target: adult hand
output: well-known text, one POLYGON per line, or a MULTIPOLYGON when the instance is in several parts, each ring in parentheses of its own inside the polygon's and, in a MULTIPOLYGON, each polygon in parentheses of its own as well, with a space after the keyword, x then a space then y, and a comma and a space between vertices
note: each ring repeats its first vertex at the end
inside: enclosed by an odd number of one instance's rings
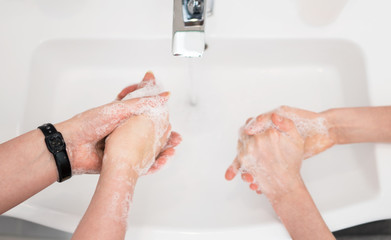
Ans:
POLYGON ((125 235, 129 209, 132 201, 135 187, 137 181, 140 176, 145 174, 152 169, 157 169, 157 165, 165 157, 173 154, 173 146, 180 142, 171 140, 169 143, 169 136, 174 136, 173 139, 180 139, 180 136, 170 135, 171 129, 168 111, 166 104, 169 96, 168 92, 158 94, 160 90, 156 85, 152 74, 147 73, 146 77, 138 86, 134 85, 123 90, 118 96, 118 100, 129 101, 124 99, 137 99, 136 96, 145 96, 152 95, 147 98, 143 98, 138 101, 140 107, 133 113, 136 114, 121 122, 119 126, 112 131, 105 141, 105 146, 101 172, 96 190, 89 206, 85 214, 74 235, 74 239, 98 238, 123 239, 125 235), (90 232, 93 226, 97 231, 90 232), (156 161, 155 160, 157 156, 161 156, 156 161), (171 152, 166 149, 172 149, 171 152))
POLYGON ((276 113, 283 117, 290 119, 293 121, 301 136, 305 143, 304 146, 304 157, 305 159, 324 151, 334 145, 336 142, 333 135, 329 134, 330 124, 322 113, 318 113, 286 106, 281 106, 281 107, 271 112, 259 115, 256 118, 248 119, 248 123, 245 127, 245 132, 250 135, 253 135, 264 131, 273 125, 271 117, 273 113, 276 113))
POLYGON ((296 185, 301 184, 300 169, 304 154, 304 141, 295 126, 294 122, 273 112, 270 117, 274 127, 271 127, 260 133, 252 135, 248 135, 245 128, 242 128, 238 147, 238 154, 234 162, 242 169, 242 176, 244 180, 250 183, 250 188, 257 191, 265 193, 268 198, 274 199, 279 195, 284 194, 292 190, 296 185))
MULTIPOLYGON (((240 133, 250 136, 265 132, 269 129, 276 126, 272 120, 273 114, 277 114, 292 121, 300 134, 301 141, 304 141, 303 150, 303 160, 324 151, 334 145, 336 142, 334 134, 329 130, 333 127, 331 125, 327 120, 323 113, 317 113, 285 106, 283 106, 273 111, 260 115, 255 118, 249 118, 240 133)), ((241 166, 239 162, 235 159, 231 166, 227 170, 225 175, 227 180, 232 180, 236 175, 241 166)), ((246 178, 247 174, 245 174, 244 179, 250 180, 246 178)), ((239 140, 238 147, 241 145, 239 140)), ((252 189, 256 187, 253 186, 252 189)))
MULTIPOLYGON (((73 174, 90 173, 99 173, 101 169, 103 153, 105 146, 105 138, 116 128, 123 122, 140 111, 154 96, 143 97, 121 101, 117 100, 113 102, 87 111, 77 115, 69 120, 56 124, 56 128, 63 134, 67 146, 67 150, 71 163, 73 174)), ((150 75, 147 73, 141 84, 135 87, 126 89, 127 94, 143 87, 144 83, 150 75)), ((174 133, 175 138, 169 142, 171 149, 177 145, 180 141, 180 136, 174 133)), ((163 160, 158 162, 165 162, 164 157, 170 156, 173 150, 170 150, 161 156, 163 160)), ((162 164, 157 164, 158 168, 162 164)))
POLYGON ((260 132, 248 135, 245 128, 242 129, 238 148, 238 156, 235 160, 242 170, 242 176, 245 181, 250 182, 250 188, 257 191, 259 193, 263 192, 269 200, 275 212, 293 239, 335 239, 328 228, 302 180, 300 173, 301 164, 304 157, 305 141, 292 120, 272 112, 271 116, 272 126, 260 132))
MULTIPOLYGON (((178 132, 172 131, 169 136, 168 140, 165 145, 161 148, 161 152, 157 154, 156 160, 147 173, 150 174, 154 173, 163 167, 167 162, 175 153, 175 147, 180 144, 182 140, 181 136, 178 132)), ((144 77, 144 78, 140 83, 129 86, 125 88, 118 94, 117 99, 119 101, 125 98, 128 94, 140 89, 147 87, 155 86, 156 82, 155 77, 152 72, 147 72, 144 77)))
POLYGON ((122 170, 128 171, 130 170, 136 173, 138 177, 147 173, 154 165, 156 157, 162 150, 166 144, 171 131, 171 126, 168 120, 168 116, 161 118, 157 121, 151 118, 147 114, 143 114, 129 118, 124 124, 123 124, 116 129, 107 137, 106 141, 105 156, 103 162, 103 169, 115 169, 115 173, 122 170))

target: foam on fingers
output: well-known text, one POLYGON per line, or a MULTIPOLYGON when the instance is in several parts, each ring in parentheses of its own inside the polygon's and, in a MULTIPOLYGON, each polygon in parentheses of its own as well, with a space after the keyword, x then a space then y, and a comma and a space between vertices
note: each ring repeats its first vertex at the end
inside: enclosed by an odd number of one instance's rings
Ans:
MULTIPOLYGON (((274 147, 272 139, 273 135, 268 136, 267 133, 272 133, 283 134, 289 137, 290 141, 300 141, 311 140, 313 136, 321 136, 327 138, 328 134, 328 123, 324 118, 311 115, 316 117, 307 118, 300 116, 308 116, 304 114, 298 115, 294 113, 288 108, 282 107, 267 114, 259 115, 258 117, 248 119, 239 132, 238 151, 237 155, 240 156, 240 171, 242 174, 242 179, 246 182, 251 183, 250 188, 257 191, 257 193, 265 192, 269 193, 275 191, 272 189, 268 189, 264 183, 267 182, 273 182, 273 186, 279 186, 279 179, 275 179, 269 172, 272 171, 273 159, 268 158, 268 156, 263 156, 263 152, 274 147), (262 140, 262 144, 258 145, 255 143, 262 140), (258 180, 261 174, 263 181, 258 180), (247 176, 252 174, 252 180, 247 176), (264 138, 268 141, 263 142, 264 138), (269 165, 268 169, 265 164, 269 165), (263 146, 265 149, 261 150, 263 146)), ((305 152, 302 159, 306 158, 306 154, 313 154, 305 152)))

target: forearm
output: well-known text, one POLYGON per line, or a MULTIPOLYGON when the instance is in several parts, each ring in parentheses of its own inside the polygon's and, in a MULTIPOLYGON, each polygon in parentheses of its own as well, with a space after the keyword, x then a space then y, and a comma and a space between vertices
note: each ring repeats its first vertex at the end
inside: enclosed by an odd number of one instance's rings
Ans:
MULTIPOLYGON (((124 239, 126 231, 128 215, 136 182, 138 177, 136 173, 128 168, 123 166, 103 166, 100 177, 94 195, 88 208, 73 236, 72 239, 111 239, 115 240, 120 239, 124 239)), ((104 158, 104 162, 111 161, 104 158)))
POLYGON ((302 240, 308 239, 310 240, 315 239, 322 240, 335 239, 334 237, 323 220, 317 208, 303 182, 298 181, 293 191, 285 193, 281 195, 275 195, 269 198, 276 213, 293 239, 298 239, 302 240))
POLYGON ((345 108, 331 109, 322 113, 321 114, 326 118, 330 125, 330 129, 329 131, 337 144, 344 144, 366 142, 391 142, 391 106, 386 106, 384 107, 371 107, 349 108, 345 108))
POLYGON ((57 170, 53 156, 48 150, 44 141, 44 136, 40 130, 34 130, 11 140, 0 145, 0 174, 1 178, 0 185, 0 214, 6 211, 22 202, 48 186, 57 180, 58 175, 57 170))

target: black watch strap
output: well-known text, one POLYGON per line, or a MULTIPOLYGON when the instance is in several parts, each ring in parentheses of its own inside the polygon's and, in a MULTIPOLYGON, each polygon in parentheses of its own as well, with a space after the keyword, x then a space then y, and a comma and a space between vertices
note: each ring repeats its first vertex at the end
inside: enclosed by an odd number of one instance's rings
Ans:
POLYGON ((61 133, 57 131, 53 125, 48 123, 38 127, 42 131, 45 136, 45 142, 47 147, 49 151, 53 154, 58 171, 58 182, 62 182, 68 179, 72 176, 72 172, 70 163, 69 158, 66 151, 66 145, 63 137, 61 133))

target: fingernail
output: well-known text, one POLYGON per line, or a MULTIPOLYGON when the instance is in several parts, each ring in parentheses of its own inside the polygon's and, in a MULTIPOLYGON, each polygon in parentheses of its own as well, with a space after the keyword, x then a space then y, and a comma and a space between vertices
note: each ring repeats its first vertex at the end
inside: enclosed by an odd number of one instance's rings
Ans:
POLYGON ((257 190, 258 188, 258 186, 256 184, 252 183, 250 185, 250 189, 253 190, 257 190))
POLYGON ((233 167, 231 166, 226 170, 225 177, 227 180, 232 180, 235 176, 235 172, 233 171, 233 167))
POLYGON ((169 98, 171 94, 170 92, 166 91, 167 92, 160 93, 159 96, 169 98))
POLYGON ((148 79, 154 78, 154 75, 152 71, 148 71, 145 73, 145 77, 149 76, 147 77, 150 77, 148 79))
POLYGON ((151 80, 154 85, 155 83, 155 77, 153 73, 151 72, 153 71, 149 71, 145 73, 144 77, 142 82, 151 82, 151 80))
POLYGON ((169 100, 170 96, 170 92, 162 92, 164 93, 160 93, 158 96, 162 97, 161 98, 160 102, 163 104, 164 104, 169 100))
POLYGON ((242 180, 246 181, 246 177, 243 173, 241 176, 242 180))

